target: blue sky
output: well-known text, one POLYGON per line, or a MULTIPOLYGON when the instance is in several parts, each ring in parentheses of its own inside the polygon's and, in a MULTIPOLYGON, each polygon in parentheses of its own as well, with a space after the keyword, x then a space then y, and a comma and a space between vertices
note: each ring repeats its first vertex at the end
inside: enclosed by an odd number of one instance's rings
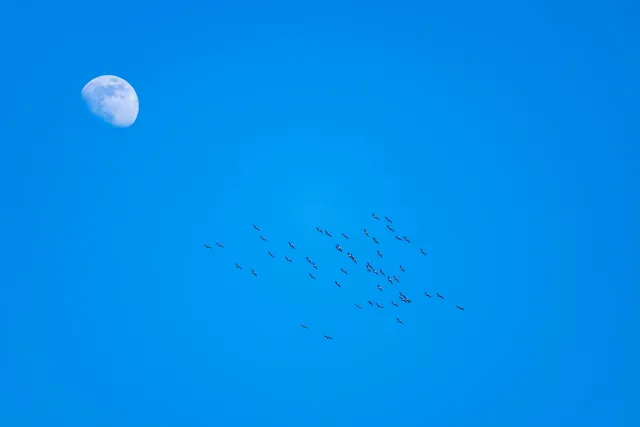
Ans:
POLYGON ((5 100, 1 105, 2 271, 0 302, 0 425, 13 426, 415 426, 638 426, 638 390, 639 178, 638 7, 630 2, 400 2, 207 2, 13 3, 0 16, 5 100), (85 83, 101 74, 116 74, 133 84, 140 99, 140 115, 132 128, 113 128, 90 115, 79 94, 85 83), (402 282, 377 291, 375 279, 361 265, 368 260, 400 276, 402 282), (370 213, 390 216, 397 231, 413 243, 399 243, 370 213), (374 244, 364 236, 363 227, 379 238, 384 261, 377 259, 374 244), (358 267, 332 247, 338 241, 358 258, 358 267), (318 263, 317 281, 310 280, 306 255, 318 263), (414 302, 390 305, 400 289, 414 302), (422 291, 440 292, 446 300, 426 299, 422 291), (251 224, 257 224, 269 242, 261 242, 251 224), (366 299, 382 302, 384 309, 369 308, 366 299), (334 238, 318 235, 316 226, 330 230, 334 238), (220 241, 226 249, 202 247, 220 241))

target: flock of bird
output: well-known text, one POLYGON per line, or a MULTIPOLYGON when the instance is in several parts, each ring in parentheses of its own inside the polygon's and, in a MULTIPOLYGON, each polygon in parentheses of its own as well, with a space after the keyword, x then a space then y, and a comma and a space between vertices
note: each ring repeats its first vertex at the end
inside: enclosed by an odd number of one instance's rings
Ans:
MULTIPOLYGON (((367 272, 379 278, 386 279, 389 284, 393 285, 400 282, 398 275, 405 273, 405 269, 402 264, 398 266, 400 271, 397 275, 387 274, 381 266, 376 269, 372 263, 367 261, 365 265, 367 272)), ((405 236, 395 235, 395 231, 392 225, 393 223, 391 219, 385 216, 387 230, 394 234, 395 240, 408 244, 412 241, 405 236)), ((405 295, 402 291, 398 291, 400 303, 409 304, 413 301, 405 295)), ((367 299, 366 303, 379 309, 384 309, 384 305, 367 299)), ((364 235, 372 240, 375 245, 379 245, 379 241, 369 233, 365 227, 364 235)), ((316 230, 321 234, 333 238, 332 234, 328 231, 316 226, 316 230)), ((355 264, 359 265, 356 257, 350 252, 346 252, 347 257, 355 264)), ((306 255, 306 260, 314 270, 318 270, 317 264, 306 255)), ((335 243, 335 248, 339 253, 344 253, 344 250, 339 243, 335 243)), ((380 250, 376 248, 376 255, 383 260, 384 256, 380 250)), ((289 240, 288 245, 291 250, 296 250, 295 245, 289 240)), ((349 274, 346 268, 342 267, 340 269, 345 276, 349 274)), ((382 293, 385 289, 379 284, 377 284, 377 290, 382 293)), ((290 264, 294 261, 288 256, 284 256, 285 260, 290 264)), ((437 298, 444 300, 444 297, 440 293, 434 292, 437 298)), ((400 318, 396 316, 396 323, 403 325, 404 323, 400 318)), ((341 289, 342 286, 338 280, 334 280, 334 284, 341 289)), ((345 240, 350 240, 349 236, 344 233, 340 233, 345 240)), ((271 251, 267 251, 268 256, 275 259, 275 255, 271 251)), ((310 279, 317 280, 312 272, 308 272, 310 279)), ((354 303, 354 306, 361 311, 363 308, 360 304, 354 303)), ((222 243, 216 241, 216 247, 225 248, 222 243)), ((429 298, 433 297, 428 292, 423 291, 425 297, 429 298)), ((328 340, 333 340, 332 336, 324 334, 324 338, 328 340)), ((372 217, 379 222, 380 218, 373 212, 372 217)), ((425 251, 420 247, 419 251, 422 256, 426 256, 425 251)), ((306 324, 299 324, 303 329, 310 329, 306 324)), ((396 307, 400 307, 398 303, 392 300, 391 304, 396 307)), ((257 277, 258 275, 254 269, 251 269, 251 274, 257 277)), ((212 249, 212 245, 204 244, 205 249, 212 249)), ((235 267, 240 270, 244 268, 235 262, 235 267)), ((266 243, 267 239, 260 234, 259 238, 266 243)), ((253 227, 259 234, 260 228, 254 224, 253 227)), ((457 310, 465 311, 463 307, 456 305, 457 310)))

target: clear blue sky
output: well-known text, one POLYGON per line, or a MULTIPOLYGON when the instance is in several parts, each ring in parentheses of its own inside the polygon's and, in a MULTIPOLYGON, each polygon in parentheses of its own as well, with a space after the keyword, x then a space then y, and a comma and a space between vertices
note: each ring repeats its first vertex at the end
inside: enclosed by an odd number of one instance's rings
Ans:
POLYGON ((9 427, 342 426, 640 426, 638 399, 640 246, 639 207, 639 9, 629 1, 352 2, 327 0, 315 2, 34 2, 4 6, 1 18, 3 99, 0 109, 1 254, 0 317, 0 425, 9 427), (113 128, 90 115, 79 94, 86 81, 103 74, 117 74, 137 88, 141 112, 132 128, 113 128), (398 275, 397 264, 407 267, 401 282, 378 291, 362 263, 377 260, 373 244, 361 230, 366 227, 379 239, 386 269, 398 275), (370 213, 390 216, 397 231, 413 240, 411 244, 398 243, 370 213), (358 268, 332 247, 338 240, 359 259, 358 268), (318 263, 317 281, 309 280, 305 254, 318 263), (414 302, 390 305, 400 289, 414 302), (427 299, 422 292, 442 293, 446 300, 427 299), (384 309, 369 308, 367 298, 383 303, 384 309), (335 237, 320 236, 315 227, 329 229, 335 237), (259 241, 254 222, 269 241, 259 241), (226 249, 202 247, 220 241, 226 249))

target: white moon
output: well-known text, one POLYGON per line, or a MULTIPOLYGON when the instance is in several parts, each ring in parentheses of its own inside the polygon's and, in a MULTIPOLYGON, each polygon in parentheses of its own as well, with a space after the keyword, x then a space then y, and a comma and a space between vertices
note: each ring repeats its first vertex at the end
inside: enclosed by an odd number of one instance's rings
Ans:
POLYGON ((137 95, 132 86, 126 81, 119 77, 111 75, 103 75, 92 80, 87 83, 82 90, 82 97, 93 114, 101 118, 105 121, 117 127, 129 127, 134 123, 137 117, 139 109, 139 103, 137 95))

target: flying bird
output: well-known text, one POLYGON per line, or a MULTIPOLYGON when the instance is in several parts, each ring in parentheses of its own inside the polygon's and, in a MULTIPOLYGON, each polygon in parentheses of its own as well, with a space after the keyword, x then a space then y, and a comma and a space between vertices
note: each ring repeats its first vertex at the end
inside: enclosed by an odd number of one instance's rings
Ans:
POLYGON ((386 276, 383 270, 381 269, 380 268, 380 273, 384 276, 386 276))
POLYGON ((285 255, 285 259, 289 262, 292 262, 292 260, 286 256, 285 255))
POLYGON ((392 222, 386 215, 385 218, 389 223, 393 223, 392 222))
POLYGON ((349 238, 345 233, 341 233, 343 237, 344 237, 349 240, 349 238))
POLYGON ((341 247, 338 245, 340 244, 336 244, 336 249, 340 252, 342 252, 343 251, 341 247))
POLYGON ((392 281, 390 276, 387 276, 387 279, 390 284, 393 284, 393 281, 392 281))
POLYGON ((365 227, 364 232, 367 237, 369 237, 369 233, 367 231, 365 227))
POLYGON ((370 301, 367 301, 372 307, 373 305, 374 304, 370 301))
POLYGON ((399 306, 395 303, 396 302, 391 301, 392 305, 396 306, 397 307, 399 306))
POLYGON ((382 288, 378 283, 377 287, 380 292, 384 291, 383 290, 382 288))
POLYGON ((268 240, 266 238, 261 235, 258 237, 262 238, 260 239, 266 242, 268 240))
POLYGON ((373 242, 377 244, 379 244, 379 242, 374 236, 373 238, 373 242))
POLYGON ((402 241, 402 239, 400 237, 396 235, 395 237, 398 241, 402 241))
POLYGON ((318 227, 316 227, 316 230, 321 233, 323 233, 323 230, 318 227))
POLYGON ((373 214, 372 212, 372 216, 377 220, 379 220, 379 219, 374 212, 373 214))
POLYGON ((235 265, 238 269, 242 269, 241 265, 240 267, 236 262, 235 265))
POLYGON ((383 257, 383 256, 379 250, 377 250, 377 254, 381 257, 383 257))
POLYGON ((464 311, 465 309, 464 308, 457 305, 456 306, 457 308, 464 311))
POLYGON ((212 249, 212 247, 210 245, 204 244, 205 248, 212 249))
POLYGON ((253 227, 255 230, 260 231, 260 230, 254 223, 253 227))
POLYGON ((400 319, 396 317, 398 323, 403 324, 403 323, 400 319))
POLYGON ((268 255, 269 255, 273 258, 275 258, 274 254, 272 252, 268 251, 268 255))
POLYGON ((395 230, 387 224, 386 226, 390 231, 394 232, 395 230))
POLYGON ((377 303, 376 302, 376 306, 379 308, 384 308, 384 307, 377 303))
POLYGON ((440 295, 440 294, 436 292, 436 294, 439 298, 444 299, 444 297, 440 295))
POLYGON ((341 287, 341 286, 338 281, 334 281, 334 283, 337 285, 335 286, 341 287))
POLYGON ((317 280, 316 279, 310 272, 309 275, 313 280, 317 280))
POLYGON ((312 262, 308 256, 307 255, 306 260, 309 261, 307 262, 311 264, 312 262))
POLYGON ((309 329, 308 328, 306 325, 302 324, 300 324, 301 327, 305 329, 309 329))
POLYGON ((253 275, 257 277, 257 273, 252 269, 251 271, 253 275))
POLYGON ((312 266, 317 270, 318 269, 316 263, 314 262, 313 261, 312 266))
POLYGON ((348 274, 348 272, 343 268, 341 268, 341 270, 344 274, 348 274))
POLYGON ((409 243, 410 243, 409 239, 405 236, 402 236, 404 240, 408 242, 409 243))
POLYGON ((426 254, 422 248, 420 248, 420 251, 422 255, 426 256, 426 254))
POLYGON ((398 278, 394 275, 393 278, 395 281, 399 283, 400 282, 398 278))
POLYGON ((326 230, 325 229, 325 234, 330 237, 332 237, 332 235, 326 230))
POLYGON ((359 309, 362 309, 362 307, 357 304, 353 304, 359 309))
POLYGON ((295 246, 290 242, 288 242, 288 244, 291 248, 295 249, 295 246))
POLYGON ((430 298, 431 298, 431 295, 429 294, 425 291, 424 292, 425 296, 426 296, 430 298))
POLYGON ((400 270, 403 272, 405 272, 405 270, 401 264, 400 266, 400 270))
POLYGON ((333 338, 329 336, 325 335, 324 334, 324 338, 328 340, 333 340, 333 338))
POLYGON ((220 243, 216 242, 216 245, 219 247, 224 248, 224 246, 220 243))

